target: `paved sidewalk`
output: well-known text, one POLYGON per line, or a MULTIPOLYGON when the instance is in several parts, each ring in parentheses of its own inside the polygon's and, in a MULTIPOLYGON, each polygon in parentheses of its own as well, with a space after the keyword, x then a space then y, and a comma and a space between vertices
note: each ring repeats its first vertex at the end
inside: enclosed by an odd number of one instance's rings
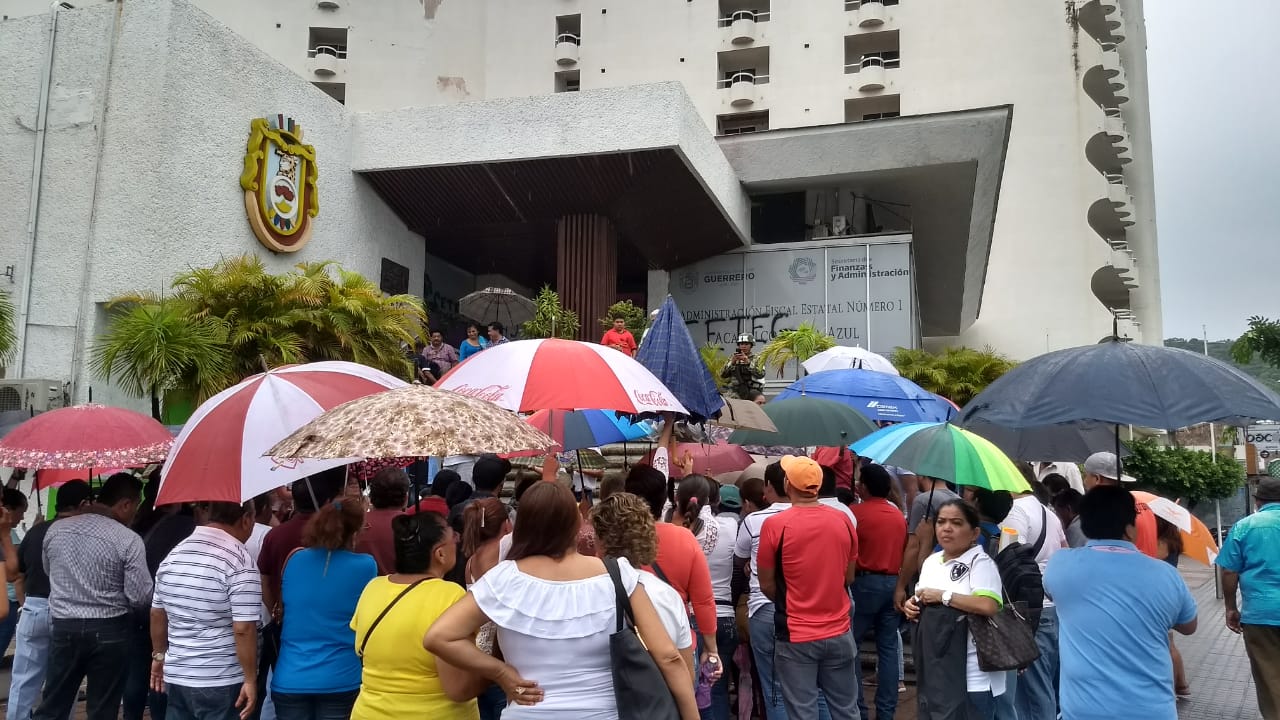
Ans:
POLYGON ((1191 636, 1176 635, 1176 644, 1182 654, 1192 692, 1192 699, 1179 702, 1179 720, 1258 720, 1262 717, 1257 708, 1255 689, 1242 638, 1225 627, 1223 602, 1216 598, 1213 570, 1197 563, 1184 560, 1179 569, 1196 599, 1199 611, 1197 632, 1191 636))

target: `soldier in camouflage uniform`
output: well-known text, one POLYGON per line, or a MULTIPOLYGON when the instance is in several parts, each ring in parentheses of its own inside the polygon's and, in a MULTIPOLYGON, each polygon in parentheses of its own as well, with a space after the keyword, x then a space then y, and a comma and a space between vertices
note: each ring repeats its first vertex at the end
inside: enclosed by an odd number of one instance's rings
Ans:
POLYGON ((752 352, 755 338, 748 334, 742 334, 737 339, 737 349, 721 373, 721 377, 729 381, 729 396, 749 400, 764 390, 763 383, 764 371, 756 365, 752 352))

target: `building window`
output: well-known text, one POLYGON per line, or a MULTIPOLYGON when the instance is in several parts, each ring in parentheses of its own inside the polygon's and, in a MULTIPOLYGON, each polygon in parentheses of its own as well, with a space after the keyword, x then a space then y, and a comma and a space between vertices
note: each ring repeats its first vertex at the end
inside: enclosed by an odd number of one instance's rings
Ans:
POLYGON ((564 92, 576 92, 580 90, 580 70, 572 70, 570 71, 563 71, 555 73, 555 92, 559 93, 564 92))
POLYGON ((409 268, 386 258, 382 258, 379 288, 385 293, 392 295, 408 294, 409 289, 409 268))
POLYGON ((721 115, 717 117, 717 135, 733 135, 764 131, 769 129, 769 111, 752 112, 721 115))
POLYGON ((313 82, 313 85, 340 103, 345 105, 345 83, 331 82, 313 82))
POLYGON ((313 58, 318 54, 330 54, 342 59, 347 58, 347 50, 348 28, 311 27, 309 31, 308 58, 313 58))
POLYGON ((899 31, 888 31, 845 36, 845 74, 859 72, 863 67, 875 66, 891 69, 900 67, 899 31))
POLYGON ((845 123, 900 117, 900 94, 853 98, 845 101, 845 123))

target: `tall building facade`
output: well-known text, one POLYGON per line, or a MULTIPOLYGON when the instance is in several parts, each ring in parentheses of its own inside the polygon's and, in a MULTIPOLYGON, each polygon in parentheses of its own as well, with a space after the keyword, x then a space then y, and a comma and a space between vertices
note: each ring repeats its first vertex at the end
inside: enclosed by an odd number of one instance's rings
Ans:
MULTIPOLYGON (((611 281, 579 291, 588 323, 612 299, 626 296, 655 307, 668 291, 693 307, 689 320, 735 315, 697 304, 722 290, 741 301, 738 316, 784 306, 791 315, 824 319, 848 298, 835 283, 843 275, 865 284, 856 297, 861 326, 841 339, 883 350, 909 344, 991 346, 1017 357, 1095 341, 1113 331, 1139 341, 1159 342, 1162 332, 1141 0, 972 0, 274 0, 192 0, 191 4, 341 104, 354 127, 353 142, 370 146, 352 165, 411 232, 424 238, 427 301, 445 312, 459 293, 494 283, 525 290, 608 274, 611 281), (873 332, 873 316, 888 301, 877 285, 887 275, 911 275, 899 331, 873 332), (587 207, 579 200, 616 176, 654 172, 651 189, 627 186, 587 207), (670 112, 674 140, 638 141, 667 120, 645 114, 670 112), (768 267, 791 285, 780 300, 763 287, 768 267), (677 81, 685 98, 650 89, 677 81), (530 210, 549 185, 564 192, 530 210), (656 149, 676 147, 672 169, 656 149), (901 259, 883 246, 904 244, 901 259)), ((50 11, 44 0, 0 0, 0 12, 10 19, 50 11)), ((778 325, 776 315, 707 329, 709 338, 778 325)), ((185 68, 233 78, 247 58, 234 54, 216 68, 185 68)), ((64 14, 109 4, 118 10, 140 0, 81 0, 64 14)))

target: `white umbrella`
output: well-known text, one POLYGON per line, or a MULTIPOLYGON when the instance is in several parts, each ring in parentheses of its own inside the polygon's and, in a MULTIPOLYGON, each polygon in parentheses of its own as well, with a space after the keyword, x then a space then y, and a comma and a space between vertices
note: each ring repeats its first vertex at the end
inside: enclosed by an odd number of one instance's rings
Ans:
POLYGON ((497 322, 502 323, 509 331, 534 318, 536 307, 533 301, 507 288, 486 287, 485 289, 468 294, 459 301, 459 310, 464 315, 482 323, 497 322))
POLYGON ((880 355, 860 347, 836 346, 817 354, 802 363, 808 373, 815 373, 827 370, 842 369, 863 369, 895 375, 901 375, 889 360, 880 355))

